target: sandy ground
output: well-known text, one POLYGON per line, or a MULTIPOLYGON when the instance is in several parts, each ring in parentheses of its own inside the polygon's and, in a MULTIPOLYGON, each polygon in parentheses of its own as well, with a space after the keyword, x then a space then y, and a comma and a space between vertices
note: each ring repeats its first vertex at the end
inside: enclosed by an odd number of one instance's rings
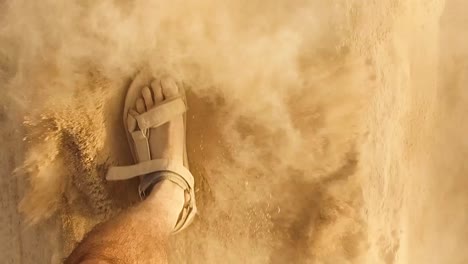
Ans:
POLYGON ((170 74, 184 83, 188 91, 188 149, 191 168, 196 178, 199 215, 190 230, 172 238, 170 254, 172 263, 393 263, 468 263, 468 177, 468 119, 468 33, 465 1, 332 1, 171 1, 88 1, 60 3, 50 0, 39 3, 17 0, 0 2, 0 125, 0 205, 0 254, 5 263, 58 263, 93 226, 138 201, 135 182, 108 183, 102 178, 109 164, 126 164, 130 161, 120 120, 123 95, 132 76, 142 67, 150 68, 155 75, 170 74))

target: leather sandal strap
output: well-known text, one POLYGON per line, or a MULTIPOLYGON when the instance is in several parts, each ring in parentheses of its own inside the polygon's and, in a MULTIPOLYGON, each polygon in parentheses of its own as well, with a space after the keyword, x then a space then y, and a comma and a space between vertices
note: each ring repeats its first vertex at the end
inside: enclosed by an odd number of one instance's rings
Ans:
POLYGON ((154 159, 127 166, 114 166, 109 168, 107 172, 106 179, 110 181, 117 180, 125 180, 144 175, 154 172, 163 171, 171 171, 176 173, 183 177, 189 186, 194 186, 194 180, 192 175, 188 169, 181 163, 166 159, 154 159))
POLYGON ((139 129, 142 131, 144 131, 150 128, 155 128, 160 126, 174 119, 174 117, 179 116, 186 112, 187 108, 185 103, 183 99, 179 96, 165 101, 161 104, 154 107, 148 111, 134 117, 137 121, 139 129))
POLYGON ((108 180, 124 180, 144 175, 143 179, 140 184, 139 189, 140 196, 151 186, 162 180, 168 180, 178 185, 184 190, 185 196, 185 202, 173 231, 174 234, 182 230, 192 222, 197 210, 195 201, 194 184, 194 177, 190 172, 183 164, 164 159, 155 159, 128 166, 117 166, 109 168, 106 178, 108 180))

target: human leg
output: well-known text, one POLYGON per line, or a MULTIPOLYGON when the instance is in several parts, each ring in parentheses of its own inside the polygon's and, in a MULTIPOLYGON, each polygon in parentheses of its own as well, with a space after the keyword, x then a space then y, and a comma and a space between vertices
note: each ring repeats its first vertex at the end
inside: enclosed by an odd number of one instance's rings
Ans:
POLYGON ((114 218, 92 230, 73 252, 65 262, 67 264, 86 263, 167 263, 167 255, 166 250, 168 239, 174 227, 184 202, 184 197, 183 190, 175 184, 169 181, 162 181, 155 186, 149 196, 138 205, 123 212, 114 218))

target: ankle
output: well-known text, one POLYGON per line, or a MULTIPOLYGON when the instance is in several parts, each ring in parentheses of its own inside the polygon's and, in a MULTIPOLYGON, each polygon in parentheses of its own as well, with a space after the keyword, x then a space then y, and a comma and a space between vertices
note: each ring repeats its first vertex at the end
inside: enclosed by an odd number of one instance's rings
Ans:
POLYGON ((185 202, 185 195, 184 191, 181 187, 174 183, 168 180, 164 180, 159 182, 154 186, 152 191, 146 199, 151 205, 162 210, 166 212, 167 216, 167 220, 171 227, 175 225, 181 211, 185 202))

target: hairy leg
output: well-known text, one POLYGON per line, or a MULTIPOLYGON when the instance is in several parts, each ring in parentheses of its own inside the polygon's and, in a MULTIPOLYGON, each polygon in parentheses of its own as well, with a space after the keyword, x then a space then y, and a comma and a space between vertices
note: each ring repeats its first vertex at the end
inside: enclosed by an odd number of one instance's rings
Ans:
POLYGON ((178 186, 168 181, 163 181, 155 186, 148 198, 136 206, 122 213, 113 219, 103 224, 98 226, 88 234, 86 238, 82 241, 65 262, 66 264, 87 263, 167 263, 166 247, 169 236, 172 231, 184 202, 184 197, 183 190, 178 186))

